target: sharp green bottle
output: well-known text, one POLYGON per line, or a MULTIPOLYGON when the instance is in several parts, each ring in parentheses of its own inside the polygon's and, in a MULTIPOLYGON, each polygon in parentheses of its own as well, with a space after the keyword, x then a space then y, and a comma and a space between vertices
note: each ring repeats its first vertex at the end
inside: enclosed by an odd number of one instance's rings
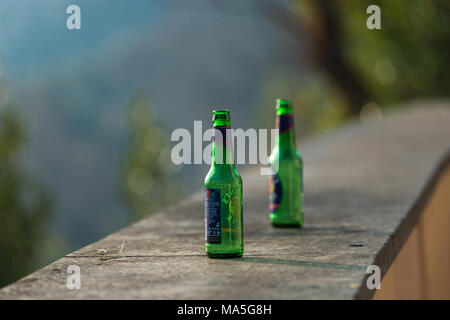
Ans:
POLYGON ((211 167, 205 179, 204 189, 205 205, 205 228, 206 252, 209 257, 214 258, 240 257, 243 253, 243 217, 242 194, 242 180, 234 164, 230 127, 230 115, 228 110, 214 110, 213 115, 214 131, 211 167))
POLYGON ((277 99, 277 112, 276 125, 279 130, 279 134, 275 146, 269 159, 273 173, 269 178, 269 189, 270 219, 273 225, 277 227, 302 227, 303 223, 303 164, 302 159, 296 147, 295 140, 292 103, 288 100, 277 99))

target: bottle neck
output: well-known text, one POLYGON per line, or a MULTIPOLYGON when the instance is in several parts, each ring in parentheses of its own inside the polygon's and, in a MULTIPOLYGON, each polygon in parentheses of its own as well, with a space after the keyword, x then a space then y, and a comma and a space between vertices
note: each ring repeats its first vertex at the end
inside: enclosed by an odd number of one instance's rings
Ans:
POLYGON ((215 120, 214 125, 214 131, 212 153, 212 166, 227 166, 234 167, 234 160, 232 144, 232 140, 229 121, 226 122, 222 121, 218 122, 217 124, 215 120))
POLYGON ((292 110, 291 108, 281 108, 281 107, 277 109, 276 127, 279 131, 279 135, 277 141, 277 147, 285 147, 296 148, 295 141, 295 137, 293 117, 292 110))

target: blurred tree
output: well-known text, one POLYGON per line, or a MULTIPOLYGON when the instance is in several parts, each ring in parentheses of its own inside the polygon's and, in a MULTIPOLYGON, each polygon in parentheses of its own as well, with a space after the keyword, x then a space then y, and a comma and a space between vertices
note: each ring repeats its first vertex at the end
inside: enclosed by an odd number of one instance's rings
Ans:
POLYGON ((308 61, 312 71, 300 86, 296 95, 302 103, 310 103, 312 108, 322 108, 321 103, 330 102, 330 97, 335 104, 328 107, 339 108, 338 115, 358 116, 365 105, 372 102, 382 107, 413 98, 422 97, 442 97, 450 95, 450 66, 448 62, 448 52, 450 52, 450 2, 446 0, 422 0, 384 1, 378 0, 346 1, 324 0, 291 0, 287 1, 265 1, 263 8, 266 16, 295 36, 298 42, 307 44, 307 57, 299 56, 301 61, 308 61), (368 5, 378 5, 381 9, 381 30, 369 30, 366 26, 366 21, 369 16, 366 12, 368 5), (312 96, 314 91, 328 99, 312 96))
POLYGON ((167 135, 164 131, 158 124, 156 114, 147 101, 143 99, 133 99, 129 106, 129 115, 131 130, 131 135, 130 150, 127 152, 124 164, 123 187, 126 197, 131 207, 132 220, 137 220, 142 218, 159 209, 180 199, 182 195, 181 187, 177 186, 171 176, 175 173, 176 167, 171 163, 170 146, 167 141, 167 135))
MULTIPOLYGON (((340 89, 342 95, 346 102, 349 113, 355 115, 359 114, 361 107, 371 99, 371 97, 359 75, 357 69, 352 68, 344 53, 345 46, 344 41, 344 31, 341 27, 342 23, 342 17, 339 11, 345 5, 339 4, 335 1, 323 0, 309 0, 295 3, 300 7, 300 20, 305 29, 305 34, 309 44, 309 57, 315 67, 326 73, 333 82, 336 87, 340 89)), ((360 28, 365 28, 365 19, 363 19, 360 28)))
POLYGON ((359 74, 359 79, 375 102, 382 106, 418 97, 442 97, 450 95, 450 67, 448 60, 450 49, 450 2, 446 0, 370 1, 348 1, 348 5, 338 7, 336 13, 340 17, 342 34, 340 49, 350 68, 359 74), (368 16, 365 9, 371 4, 377 4, 381 9, 381 30, 368 30, 365 26, 365 22, 368 16))
POLYGON ((39 184, 25 175, 19 165, 19 157, 25 141, 25 132, 16 107, 10 103, 0 108, 0 232, 0 287, 20 278, 36 268, 37 262, 45 249, 45 224, 48 220, 50 212, 50 203, 49 199, 39 184))

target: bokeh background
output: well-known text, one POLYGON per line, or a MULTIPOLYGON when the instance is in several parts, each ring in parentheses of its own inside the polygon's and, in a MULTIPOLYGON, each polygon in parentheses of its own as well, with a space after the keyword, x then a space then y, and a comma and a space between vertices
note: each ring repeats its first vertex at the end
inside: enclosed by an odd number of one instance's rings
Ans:
POLYGON ((1 0, 0 5, 0 287, 5 285, 62 256, 121 228, 163 207, 177 202, 202 187, 208 165, 173 166, 170 161, 170 133, 177 128, 185 128, 193 132, 193 120, 210 125, 212 109, 217 106, 230 108, 234 128, 272 128, 274 124, 274 104, 277 97, 294 99, 297 134, 303 136, 326 132, 347 122, 382 118, 384 113, 411 99, 444 99, 450 95, 450 2, 446 0, 351 1, 301 0, 177 0, 77 0, 65 1, 43 0, 1 0), (82 30, 66 29, 66 7, 72 4, 80 5, 82 15, 82 30), (381 30, 368 30, 366 9, 371 3, 381 7, 381 30))

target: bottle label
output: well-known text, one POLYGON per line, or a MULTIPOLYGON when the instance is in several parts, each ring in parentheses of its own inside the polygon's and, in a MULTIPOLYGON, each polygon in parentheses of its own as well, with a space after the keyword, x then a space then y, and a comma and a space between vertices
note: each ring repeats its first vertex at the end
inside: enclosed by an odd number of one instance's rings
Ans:
POLYGON ((220 189, 205 189, 205 239, 207 243, 212 244, 221 244, 221 202, 220 189))
POLYGON ((282 194, 283 196, 281 181, 277 173, 273 173, 269 178, 269 197, 270 211, 273 213, 277 211, 280 206, 282 199, 282 194))
POLYGON ((278 115, 276 119, 276 125, 279 130, 279 134, 281 134, 290 130, 293 129, 294 125, 293 120, 293 115, 291 114, 285 114, 283 115, 278 115))

